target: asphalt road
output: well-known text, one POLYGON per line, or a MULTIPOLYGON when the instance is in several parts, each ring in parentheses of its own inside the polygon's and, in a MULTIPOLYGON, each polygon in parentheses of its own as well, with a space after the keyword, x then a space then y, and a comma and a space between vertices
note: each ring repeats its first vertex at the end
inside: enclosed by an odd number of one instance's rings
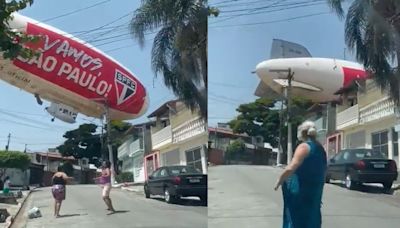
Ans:
MULTIPOLYGON (((208 203, 209 228, 248 228, 282 227, 282 195, 281 190, 274 191, 273 187, 279 174, 283 170, 278 168, 257 166, 218 166, 209 168, 209 205, 208 203)), ((358 191, 350 191, 344 188, 338 183, 325 185, 322 210, 323 216, 323 228, 373 228, 377 227, 382 228, 387 228, 400 227, 400 196, 382 194, 380 187, 370 186, 366 186, 358 191)))
POLYGON ((72 186, 67 186, 67 195, 66 199, 63 203, 60 213, 63 217, 57 218, 53 218, 53 208, 54 203, 50 192, 50 188, 45 188, 39 189, 32 193, 25 205, 26 210, 21 211, 21 217, 13 227, 41 228, 54 227, 60 228, 65 227, 72 228, 76 227, 95 228, 115 227, 134 228, 138 227, 147 228, 175 228, 182 227, 207 228, 207 207, 202 206, 199 200, 184 200, 179 204, 166 204, 161 198, 149 199, 145 199, 144 195, 119 189, 112 189, 111 196, 115 209, 117 210, 117 214, 107 215, 106 207, 101 198, 101 191, 100 187, 91 185, 74 185, 72 186), (27 219, 27 210, 35 206, 41 209, 42 217, 33 219, 27 219))

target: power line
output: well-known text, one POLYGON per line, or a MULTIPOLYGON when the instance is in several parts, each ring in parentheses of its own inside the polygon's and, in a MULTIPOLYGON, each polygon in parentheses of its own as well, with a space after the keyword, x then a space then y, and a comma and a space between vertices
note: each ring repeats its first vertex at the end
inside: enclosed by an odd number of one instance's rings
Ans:
POLYGON ((268 21, 251 23, 239 24, 226 25, 216 26, 212 26, 209 28, 221 28, 234 27, 238 27, 251 26, 268 24, 282 22, 286 22, 294 20, 299 19, 310 17, 323 15, 327 14, 331 14, 331 12, 320 12, 322 13, 318 13, 303 15, 294 17, 283 19, 268 21))
POLYGON ((106 1, 99 2, 89 6, 83 8, 77 9, 73 11, 57 16, 46 19, 41 22, 46 22, 60 18, 74 14, 91 8, 98 6, 111 1, 112 0, 104 0, 106 1))

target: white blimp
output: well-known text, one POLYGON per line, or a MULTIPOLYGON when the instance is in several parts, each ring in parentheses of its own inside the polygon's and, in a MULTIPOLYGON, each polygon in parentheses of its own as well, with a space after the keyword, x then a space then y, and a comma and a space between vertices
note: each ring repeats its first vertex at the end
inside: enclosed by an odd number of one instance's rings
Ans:
POLYGON ((355 80, 365 79, 367 74, 362 65, 354 62, 329 58, 313 58, 305 48, 297 44, 280 40, 274 40, 271 55, 272 59, 261 62, 256 67, 256 73, 261 81, 256 91, 256 95, 261 97, 277 95, 282 95, 283 89, 288 86, 288 78, 290 73, 292 76, 291 80, 292 94, 293 97, 302 97, 311 101, 321 103, 338 100, 339 96, 337 92, 342 89, 346 88, 353 84, 355 80))

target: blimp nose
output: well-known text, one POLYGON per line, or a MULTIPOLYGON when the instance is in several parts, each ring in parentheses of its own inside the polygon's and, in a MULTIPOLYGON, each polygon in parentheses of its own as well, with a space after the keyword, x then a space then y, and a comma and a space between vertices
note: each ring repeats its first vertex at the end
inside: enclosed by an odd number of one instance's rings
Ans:
POLYGON ((269 68, 268 63, 267 61, 264 61, 262 62, 258 64, 257 64, 255 72, 260 78, 268 77, 267 76, 269 72, 269 68))

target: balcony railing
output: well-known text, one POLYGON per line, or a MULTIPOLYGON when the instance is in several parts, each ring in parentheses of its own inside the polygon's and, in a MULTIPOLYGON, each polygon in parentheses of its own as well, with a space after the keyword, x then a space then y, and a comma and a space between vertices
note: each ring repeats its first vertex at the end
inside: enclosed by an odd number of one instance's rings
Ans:
POLYGON ((143 151, 143 142, 142 138, 140 138, 136 140, 131 143, 129 147, 130 156, 131 156, 136 153, 140 151, 143 151))
POLYGON ((200 118, 197 119, 188 121, 185 123, 173 129, 172 133, 173 137, 173 143, 177 143, 185 140, 189 138, 194 137, 202 133, 206 132, 206 127, 204 119, 200 118))
POLYGON ((128 156, 129 154, 129 143, 132 141, 125 141, 122 145, 118 147, 118 159, 120 159, 125 156, 128 156))
POLYGON ((360 111, 360 123, 365 123, 370 122, 393 115, 395 115, 394 103, 387 97, 385 98, 377 101, 367 106, 363 107, 360 111))
POLYGON ((348 127, 355 125, 359 123, 359 108, 358 104, 357 104, 337 114, 336 126, 337 130, 341 130, 348 127))
POLYGON ((161 130, 152 134, 152 139, 153 149, 157 149, 172 142, 172 135, 171 126, 169 125, 161 130))

